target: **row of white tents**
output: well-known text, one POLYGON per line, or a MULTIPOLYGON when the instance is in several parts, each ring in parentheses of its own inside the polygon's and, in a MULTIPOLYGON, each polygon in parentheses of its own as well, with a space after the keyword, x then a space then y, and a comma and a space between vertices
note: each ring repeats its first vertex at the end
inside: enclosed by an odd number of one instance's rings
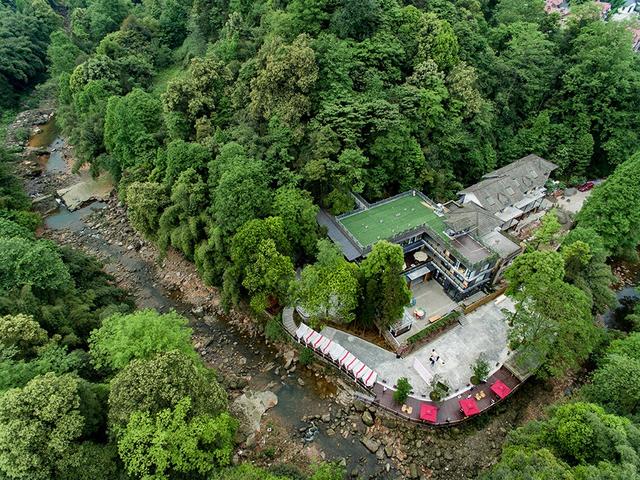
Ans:
POLYGON ((378 374, 370 368, 339 344, 320 334, 304 323, 301 323, 295 333, 297 340, 301 343, 314 350, 319 354, 328 359, 345 371, 358 382, 368 388, 374 387, 378 374))

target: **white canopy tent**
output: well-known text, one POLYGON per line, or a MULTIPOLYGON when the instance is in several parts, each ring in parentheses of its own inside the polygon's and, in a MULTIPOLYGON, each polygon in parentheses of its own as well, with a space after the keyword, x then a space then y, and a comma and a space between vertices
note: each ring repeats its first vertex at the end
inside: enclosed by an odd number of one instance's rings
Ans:
POLYGON ((311 330, 311 328, 302 322, 298 327, 295 333, 296 337, 300 339, 304 338, 311 330))
POLYGON ((305 344, 322 354, 327 356, 353 375, 355 379, 360 381, 367 387, 371 387, 375 384, 378 374, 373 370, 361 361, 354 355, 339 344, 317 332, 307 325, 302 322, 296 330, 295 336, 300 342, 305 344))
POLYGON ((360 379, 363 380, 372 370, 368 366, 364 365, 363 366, 363 367, 355 372, 355 375, 356 379, 360 379))
POLYGON ((350 372, 356 377, 357 372, 359 372, 365 365, 363 362, 356 358, 354 362, 348 366, 348 371, 350 372))
POLYGON ((303 341, 308 345, 313 345, 313 344, 321 335, 317 332, 313 330, 311 330, 311 332, 305 337, 303 341))
POLYGON ((326 339, 329 341, 323 345, 320 349, 322 354, 325 355, 327 355, 335 344, 332 340, 326 339))
POLYGON ((315 341, 313 345, 313 349, 320 351, 324 348, 324 346, 331 342, 328 338, 321 335, 320 334, 320 338, 315 341))
POLYGON ((369 374, 365 377, 363 379, 365 386, 370 387, 371 387, 376 383, 378 374, 374 371, 372 370, 370 374, 369 374))
POLYGON ((335 361, 339 361, 347 351, 346 350, 345 348, 340 345, 336 343, 333 343, 328 352, 330 357, 335 361))
POLYGON ((348 364, 349 366, 356 358, 354 355, 347 351, 345 351, 346 353, 341 357, 339 361, 340 365, 348 368, 348 364))

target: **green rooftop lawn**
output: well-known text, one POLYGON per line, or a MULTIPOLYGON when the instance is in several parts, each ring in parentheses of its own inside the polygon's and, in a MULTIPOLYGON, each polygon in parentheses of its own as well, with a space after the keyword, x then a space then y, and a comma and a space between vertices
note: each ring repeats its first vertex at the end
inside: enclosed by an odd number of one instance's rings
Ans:
POLYGON ((435 214, 432 208, 423 204, 424 200, 418 196, 406 196, 352 215, 340 220, 343 226, 357 239, 361 246, 366 247, 371 245, 379 240, 390 239, 396 235, 426 224, 440 234, 445 228, 442 219, 435 214))

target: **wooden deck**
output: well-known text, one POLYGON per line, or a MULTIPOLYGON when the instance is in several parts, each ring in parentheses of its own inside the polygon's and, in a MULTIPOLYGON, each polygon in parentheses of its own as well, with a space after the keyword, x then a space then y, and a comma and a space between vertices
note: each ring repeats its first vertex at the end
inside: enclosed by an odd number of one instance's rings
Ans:
POLYGON ((468 390, 441 402, 433 402, 429 398, 410 396, 405 403, 412 408, 411 414, 402 411, 402 406, 397 404, 393 399, 393 386, 387 386, 379 382, 371 389, 376 398, 371 402, 405 419, 429 425, 453 425, 464 421, 470 418, 465 416, 461 411, 459 405, 459 400, 472 397, 481 391, 485 391, 485 397, 476 401, 481 414, 482 413, 502 401, 496 394, 491 391, 490 387, 496 380, 500 380, 508 386, 512 392, 523 383, 506 368, 503 366, 488 378, 487 382, 473 387, 468 390), (436 406, 438 410, 437 420, 435 424, 424 422, 419 419, 420 405, 423 403, 436 406))

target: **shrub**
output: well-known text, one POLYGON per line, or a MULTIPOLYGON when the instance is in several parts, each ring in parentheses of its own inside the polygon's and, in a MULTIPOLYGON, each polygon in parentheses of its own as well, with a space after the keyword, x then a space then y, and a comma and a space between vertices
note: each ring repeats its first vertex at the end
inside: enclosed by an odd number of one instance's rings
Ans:
POLYGON ((478 381, 475 383, 480 383, 486 381, 489 375, 489 364, 481 354, 472 366, 473 376, 478 381))
POLYGON ((412 389, 411 385, 406 377, 403 377, 398 380, 397 384, 397 388, 393 395, 393 398, 396 403, 404 403, 408 397, 412 389))
POLYGON ((304 347, 301 351, 299 355, 299 360, 300 364, 304 366, 308 365, 313 362, 314 356, 314 354, 312 349, 304 347))
POLYGON ((450 387, 446 381, 441 378, 441 376, 436 374, 432 379, 430 383, 430 386, 432 390, 430 393, 431 400, 435 401, 439 401, 443 399, 447 395, 450 390, 450 387))
POLYGON ((280 322, 279 318, 270 318, 267 322, 264 329, 266 339, 272 342, 282 341, 286 338, 284 331, 280 322))
POLYGON ((20 127, 15 130, 15 136, 17 140, 21 143, 24 143, 28 141, 31 135, 30 131, 28 128, 24 127, 20 127))
POLYGON ((431 334, 435 333, 457 321, 461 315, 460 311, 455 310, 444 316, 435 322, 427 326, 423 329, 418 332, 407 339, 407 343, 411 345, 423 340, 430 336, 431 334))

